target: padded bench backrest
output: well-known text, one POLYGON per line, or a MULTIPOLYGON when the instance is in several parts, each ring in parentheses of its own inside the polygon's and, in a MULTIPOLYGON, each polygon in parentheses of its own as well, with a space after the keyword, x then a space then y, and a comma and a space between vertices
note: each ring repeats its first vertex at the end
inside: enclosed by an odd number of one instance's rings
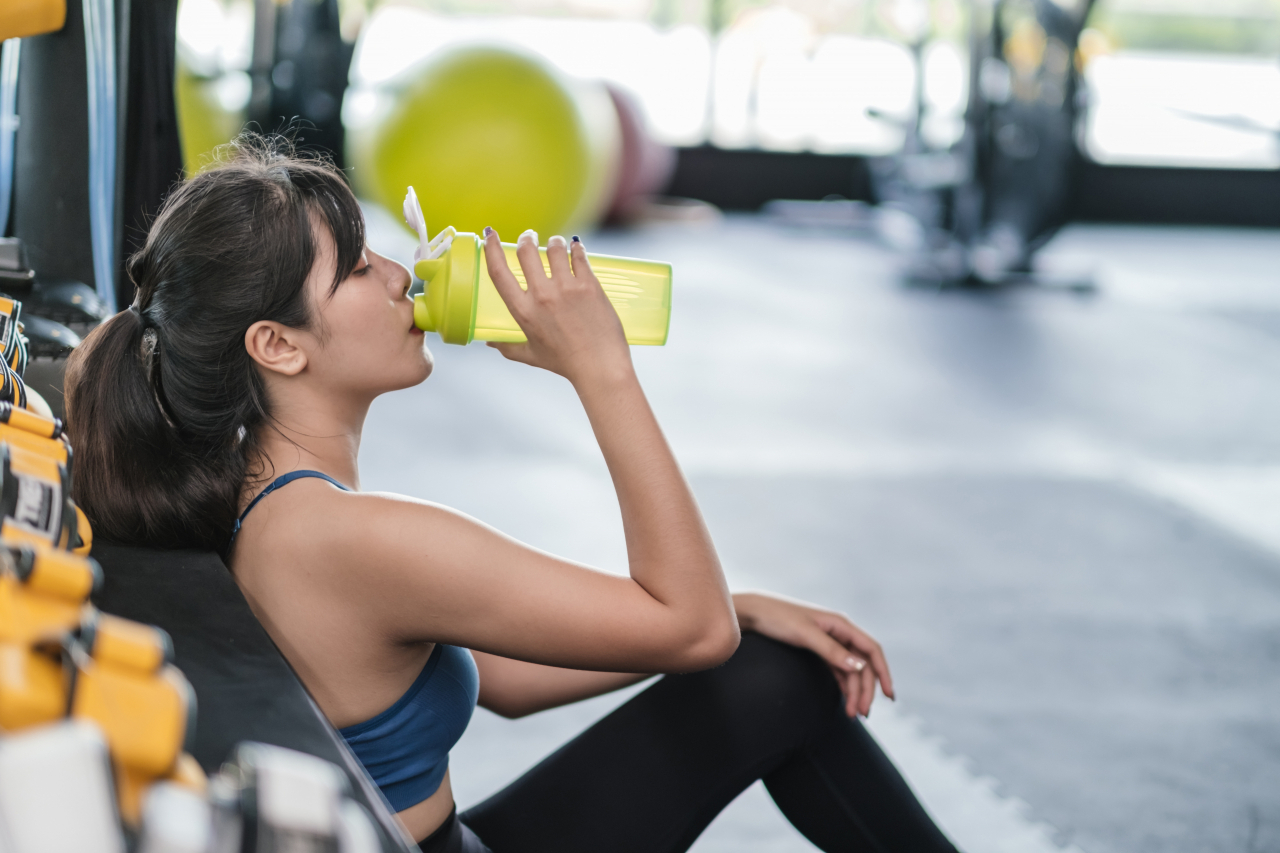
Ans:
POLYGON ((97 541, 91 553, 104 569, 105 582, 92 601, 101 611, 161 627, 172 636, 176 663, 195 689, 198 708, 193 755, 208 773, 215 772, 240 741, 250 740, 281 746, 318 756, 343 768, 350 778, 353 797, 366 806, 379 824, 386 853, 411 853, 396 820, 373 781, 320 711, 257 619, 221 559, 212 552, 151 550, 97 541))

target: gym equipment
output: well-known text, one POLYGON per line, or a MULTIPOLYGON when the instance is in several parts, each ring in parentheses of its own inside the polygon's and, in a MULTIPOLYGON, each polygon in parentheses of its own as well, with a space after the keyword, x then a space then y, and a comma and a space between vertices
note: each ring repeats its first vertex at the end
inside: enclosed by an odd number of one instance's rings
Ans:
POLYGON ((67 548, 74 539, 78 517, 71 505, 69 477, 65 466, 53 457, 19 445, 0 443, 0 535, 7 541, 67 548))
POLYGON ((0 844, 7 853, 125 853, 125 845, 113 798, 109 754, 101 732, 94 725, 79 721, 67 721, 0 738, 0 844))
MULTIPOLYGON (((87 554, 92 544, 92 532, 85 516, 70 498, 70 482, 72 467, 71 449, 64 436, 61 421, 27 409, 15 398, 11 401, 0 400, 0 533, 8 542, 67 549, 82 556, 87 554)), ((6 374, 6 381, 21 386, 21 382, 5 363, 0 362, 0 370, 6 374)))
POLYGON ((115 313, 116 243, 117 101, 115 0, 84 0, 84 25, 88 92, 90 222, 96 290, 110 313, 115 313))
MULTIPOLYGON (((1068 219, 1071 177, 1078 159, 1074 140, 1079 82, 1075 61, 1077 41, 1094 0, 1064 3, 1053 0, 996 0, 990 3, 971 2, 969 98, 962 139, 946 150, 933 149, 921 134, 924 105, 921 82, 917 82, 917 112, 906 125, 904 147, 899 155, 873 163, 872 177, 879 205, 909 216, 919 233, 908 272, 909 279, 936 284, 961 283, 996 284, 1026 280, 1032 276, 1032 256, 1068 219)), ((922 67, 923 42, 913 45, 918 67, 922 67)))
POLYGON ((288 121, 297 128, 296 142, 299 148, 329 154, 341 165, 344 148, 344 131, 340 118, 354 46, 341 38, 338 0, 294 0, 285 4, 269 0, 257 0, 258 8, 254 26, 270 31, 255 33, 254 88, 248 116, 264 129, 273 129, 288 121), (265 57, 258 53, 264 47, 273 51, 265 57))
MULTIPOLYGON (((175 182, 184 177, 175 96, 176 28, 177 3, 133 0, 128 5, 126 37, 121 39, 120 88, 125 111, 121 152, 120 227, 121 257, 127 257, 142 246, 150 223, 175 182)), ((39 267, 42 279, 51 282, 63 280, 87 281, 81 273, 45 265, 39 267)), ((118 277, 116 306, 130 305, 135 294, 127 275, 118 277)), ((35 313, 66 324, 70 320, 34 309, 35 313)))
POLYGON ((169 781, 156 782, 147 789, 136 828, 121 821, 113 792, 112 755, 100 728, 89 721, 73 720, 29 729, 0 739, 0 844, 7 853, 227 853, 242 850, 258 853, 380 853, 384 849, 370 814, 347 795, 346 778, 334 764, 296 751, 254 743, 241 744, 235 755, 204 787, 169 781))
MULTIPOLYGON (((28 266, 24 244, 20 238, 0 238, 0 361, 4 366, 0 383, 0 400, 14 400, 22 407, 28 404, 26 387, 29 359, 62 359, 81 343, 81 337, 64 323, 73 324, 85 331, 108 316, 108 310, 94 290, 79 282, 38 277, 28 266)), ((61 407, 61 373, 47 364, 37 371, 36 380, 61 407), (40 381, 42 373, 55 373, 58 381, 56 385, 40 381)))
POLYGON ((9 219, 13 192, 14 138, 18 128, 18 120, 16 108, 17 84, 21 43, 20 39, 12 38, 0 44, 0 239, 5 234, 9 219))
MULTIPOLYGON (((425 292, 414 296, 414 323, 420 329, 439 333, 446 343, 467 344, 473 340, 519 342, 527 340, 491 280, 483 254, 483 239, 478 235, 446 228, 429 241, 425 222, 414 189, 410 187, 403 204, 406 221, 420 236, 414 257, 414 273, 425 282, 425 292)), ((594 254, 588 254, 592 269, 620 317, 629 344, 662 345, 667 341, 671 304, 672 267, 667 263, 594 254)), ((521 287, 528 287, 516 254, 516 244, 502 243, 506 259, 521 287)), ((549 271, 545 248, 539 249, 544 269, 549 271)))
MULTIPOLYGON (((34 278, 32 290, 21 298, 29 317, 34 315, 62 325, 91 327, 110 316, 108 307, 99 299, 95 291, 81 282, 42 277, 34 278)), ((77 338, 62 340, 61 346, 73 348, 79 343, 77 338)))
POLYGON ((332 849, 336 847, 344 853, 376 853, 380 848, 372 821, 363 807, 348 798, 350 787, 346 775, 333 763, 304 753, 260 743, 246 743, 238 747, 232 760, 225 765, 222 775, 235 779, 235 794, 243 820, 242 836, 246 849, 285 850, 332 849))
POLYGON ((91 599, 100 610, 163 628, 173 637, 175 663, 191 683, 199 703, 200 721, 189 751, 210 776, 210 799, 214 802, 215 822, 222 807, 237 821, 242 794, 238 770, 220 782, 218 768, 247 740, 294 750, 326 760, 340 768, 350 787, 349 797, 369 814, 383 853, 410 853, 415 850, 363 768, 320 712, 248 606, 222 560, 212 552, 155 550, 98 542, 92 554, 104 569, 105 582, 91 599))
POLYGON ((174 2, 119 3, 121 18, 115 21, 117 0, 74 0, 66 5, 66 22, 60 31, 22 39, 16 101, 22 122, 14 143, 14 174, 9 234, 21 238, 37 280, 83 282, 95 291, 108 314, 133 300, 132 285, 120 272, 119 258, 133 248, 173 182, 182 176, 173 98, 174 2), (118 133, 117 113, 125 128, 118 133))
POLYGON ((0 238, 0 292, 12 297, 20 297, 29 316, 35 314, 58 323, 91 327, 109 316, 108 308, 99 298, 96 292, 81 282, 40 276, 28 266, 23 242, 17 238, 0 238))
POLYGON ((640 214, 646 202, 659 193, 669 184, 675 170, 676 156, 674 149, 655 140, 646 129, 643 110, 633 95, 613 84, 605 83, 606 88, 617 113, 620 131, 620 154, 614 191, 609 204, 607 215, 610 222, 627 222, 640 214))
MULTIPOLYGON (((51 459, 69 468, 71 457, 69 445, 60 435, 50 436, 42 435, 37 431, 29 428, 25 422, 29 419, 41 423, 47 423, 47 419, 27 410, 15 407, 10 403, 0 401, 0 441, 9 445, 20 447, 51 459)), ((55 420, 54 424, 61 430, 61 423, 55 420)))
POLYGON ((20 320, 22 304, 11 298, 0 296, 0 357, 19 377, 25 372, 27 357, 26 341, 22 333, 23 329, 20 320))
POLYGON ((104 577, 96 561, 60 550, 67 542, 55 532, 66 525, 65 470, 55 459, 10 443, 13 436, 30 428, 31 436, 57 445, 61 425, 11 407, 3 412, 6 431, 0 449, 5 474, 0 488, 7 515, 0 529, 0 702, 0 730, 15 731, 68 718, 90 722, 100 731, 110 754, 117 808, 127 825, 137 826, 143 793, 159 777, 199 790, 204 786, 203 772, 181 749, 193 725, 194 704, 190 686, 170 663, 172 644, 161 630, 100 613, 85 603, 104 577), (19 464, 31 467, 20 474, 19 464))
POLYGON ((0 848, 12 853, 45 853, 137 850, 141 853, 219 853, 239 849, 278 853, 290 850, 321 849, 347 853, 371 853, 385 849, 369 812, 349 799, 348 777, 329 761, 262 744, 242 744, 210 786, 199 764, 184 750, 194 731, 195 703, 191 686, 171 662, 174 647, 163 630, 100 612, 85 601, 104 577, 95 561, 44 548, 4 545, 0 547, 0 848), (128 845, 121 829, 135 830, 140 846, 128 845))
POLYGON ((74 718, 95 721, 104 733, 112 759, 118 807, 125 824, 137 827, 141 817, 142 796, 149 785, 159 778, 176 777, 202 788, 204 775, 192 766, 182 766, 181 758, 188 733, 194 729, 195 697, 188 682, 170 662, 172 643, 162 630, 90 610, 80 630, 79 641, 70 647, 74 676, 69 714, 74 718))
POLYGON ((405 186, 417 186, 428 221, 451 223, 462 231, 479 232, 487 225, 509 235, 531 228, 545 235, 568 233, 601 220, 613 190, 620 147, 617 115, 608 95, 601 85, 570 80, 539 58, 504 46, 466 46, 441 51, 376 92, 366 93, 386 107, 366 124, 347 123, 347 153, 357 191, 390 211, 398 211, 405 186))
POLYGON ((31 357, 64 358, 81 343, 81 337, 63 324, 34 315, 29 315, 24 322, 24 334, 28 342, 28 350, 31 357))
MULTIPOLYGON (((25 37, 56 31, 63 27, 66 16, 66 0, 6 0, 5 6, 0 12, 0 41, 25 37)), ((4 224, 0 222, 0 229, 4 224)))

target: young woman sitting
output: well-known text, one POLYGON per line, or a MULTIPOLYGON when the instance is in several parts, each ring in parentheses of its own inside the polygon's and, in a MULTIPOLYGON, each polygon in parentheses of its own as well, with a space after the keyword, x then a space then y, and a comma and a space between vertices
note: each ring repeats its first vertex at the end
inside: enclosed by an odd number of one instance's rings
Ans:
POLYGON ((495 346, 507 358, 557 373, 572 383, 587 413, 614 482, 624 522, 630 576, 615 576, 538 551, 448 507, 407 497, 361 491, 357 457, 369 405, 380 394, 418 386, 432 372, 432 358, 413 322, 407 270, 366 247, 362 212, 339 172, 324 162, 293 157, 284 140, 245 137, 232 145, 223 163, 175 188, 128 268, 137 292, 136 303, 92 332, 70 360, 66 380, 69 431, 77 453, 76 498, 102 539, 147 546, 213 549, 222 553, 255 613, 333 725, 341 732, 424 852, 685 851, 723 807, 759 778, 794 826, 824 851, 955 851, 856 717, 868 713, 877 684, 892 698, 890 673, 879 644, 839 613, 761 593, 730 593, 696 503, 644 397, 618 319, 576 240, 548 240, 549 275, 542 270, 534 233, 520 234, 518 255, 529 289, 520 289, 490 228, 485 230, 487 267, 529 342, 495 346), (458 815, 449 782, 448 755, 477 704, 513 718, 613 691, 656 673, 668 674, 486 801, 458 815))

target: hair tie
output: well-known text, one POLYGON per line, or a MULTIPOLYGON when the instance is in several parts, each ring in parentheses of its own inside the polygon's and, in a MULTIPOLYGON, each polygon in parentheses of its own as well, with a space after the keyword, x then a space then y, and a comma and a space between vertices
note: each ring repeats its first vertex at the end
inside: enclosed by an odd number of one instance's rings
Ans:
POLYGON ((142 294, 140 291, 136 295, 134 300, 127 308, 137 315, 145 327, 151 325, 149 319, 145 313, 145 307, 141 304, 142 294))
POLYGON ((140 352, 140 356, 146 375, 147 382, 151 384, 154 363, 158 346, 158 335, 154 327, 148 327, 143 331, 140 352))
POLYGON ((161 398, 158 384, 155 380, 155 373, 160 350, 157 330, 153 327, 146 327, 143 332, 139 355, 147 384, 152 392, 153 398, 163 418, 170 427, 176 429, 176 424, 169 414, 161 398))

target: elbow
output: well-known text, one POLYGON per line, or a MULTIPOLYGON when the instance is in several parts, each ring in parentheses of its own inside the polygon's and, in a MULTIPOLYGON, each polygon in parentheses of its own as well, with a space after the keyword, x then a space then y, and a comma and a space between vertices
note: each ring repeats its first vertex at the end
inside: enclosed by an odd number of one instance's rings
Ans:
POLYGON ((740 641, 740 630, 737 622, 730 612, 728 619, 717 620, 714 625, 704 625, 695 638, 684 647, 678 671, 695 671, 713 668, 726 662, 736 651, 740 641))

